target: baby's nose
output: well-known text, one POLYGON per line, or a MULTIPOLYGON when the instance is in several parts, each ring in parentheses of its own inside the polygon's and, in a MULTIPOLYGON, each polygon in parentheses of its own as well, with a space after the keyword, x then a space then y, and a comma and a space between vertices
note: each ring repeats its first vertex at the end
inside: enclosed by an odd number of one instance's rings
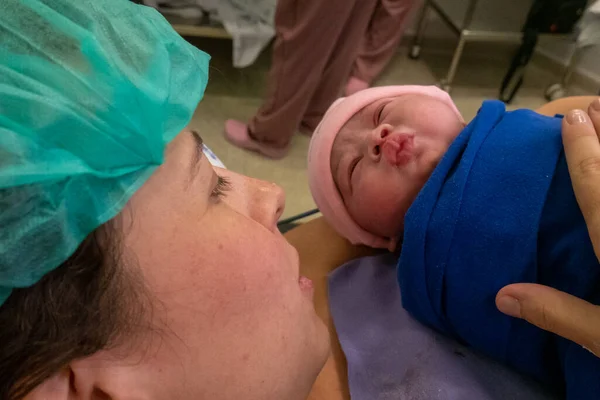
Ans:
POLYGON ((382 148, 383 144, 386 140, 390 134, 392 127, 386 124, 385 124, 378 127, 371 132, 369 136, 368 151, 368 156, 374 161, 378 162, 381 157, 382 148))

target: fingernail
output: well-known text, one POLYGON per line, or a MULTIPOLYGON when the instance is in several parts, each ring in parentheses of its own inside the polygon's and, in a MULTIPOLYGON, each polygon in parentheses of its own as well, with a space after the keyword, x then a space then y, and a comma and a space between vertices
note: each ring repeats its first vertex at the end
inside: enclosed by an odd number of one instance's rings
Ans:
POLYGON ((521 318, 521 309, 520 304, 517 299, 509 296, 502 296, 497 301, 497 306, 500 311, 510 316, 521 318))
POLYGON ((577 110, 573 110, 568 113, 566 118, 568 123, 572 125, 586 123, 588 119, 586 114, 583 110, 575 109, 577 110))
POLYGON ((595 111, 600 111, 600 98, 598 98, 591 103, 591 108, 595 111))

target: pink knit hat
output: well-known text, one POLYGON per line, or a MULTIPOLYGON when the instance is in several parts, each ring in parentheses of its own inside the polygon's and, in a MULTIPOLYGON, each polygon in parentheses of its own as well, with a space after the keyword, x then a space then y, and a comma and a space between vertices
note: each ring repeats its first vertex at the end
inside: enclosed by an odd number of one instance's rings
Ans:
POLYGON ((346 98, 340 98, 331 106, 314 132, 310 143, 308 159, 308 174, 310 190, 317 205, 325 218, 334 229, 353 244, 362 244, 376 248, 386 248, 392 250, 395 246, 394 238, 386 238, 377 236, 361 228, 351 217, 347 211, 340 194, 335 185, 330 166, 330 158, 334 141, 338 133, 351 117, 368 105, 382 98, 390 98, 410 94, 418 94, 430 96, 442 101, 454 110, 462 122, 463 118, 447 93, 434 86, 388 86, 372 88, 358 92, 346 98))

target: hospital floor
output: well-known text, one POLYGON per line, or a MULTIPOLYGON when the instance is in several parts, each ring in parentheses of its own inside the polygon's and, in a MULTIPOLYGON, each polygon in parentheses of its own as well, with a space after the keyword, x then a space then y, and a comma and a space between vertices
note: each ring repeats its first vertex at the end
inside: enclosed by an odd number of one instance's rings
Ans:
MULTIPOLYGON (((212 56, 209 84, 205 96, 194 115, 191 125, 201 134, 204 140, 231 170, 253 177, 274 182, 283 187, 287 195, 287 200, 284 218, 306 211, 315 207, 309 191, 306 175, 306 155, 310 138, 299 133, 293 138, 291 151, 286 158, 276 161, 267 159, 232 146, 223 138, 223 124, 226 119, 233 118, 247 121, 260 105, 265 88, 270 59, 269 51, 264 52, 256 63, 245 69, 236 69, 231 66, 231 42, 224 40, 195 40, 191 42, 212 56)), ((483 100, 496 98, 499 86, 508 65, 511 49, 507 48, 491 51, 482 46, 473 46, 467 49, 460 65, 451 95, 466 121, 470 121, 475 115, 483 100)), ((407 57, 407 47, 400 47, 397 54, 375 85, 406 84, 433 85, 445 74, 451 59, 452 44, 429 49, 425 46, 420 60, 412 60, 407 57)), ((558 75, 547 70, 538 62, 529 67, 525 82, 510 108, 537 108, 546 102, 543 96, 544 87, 559 80, 558 75)))

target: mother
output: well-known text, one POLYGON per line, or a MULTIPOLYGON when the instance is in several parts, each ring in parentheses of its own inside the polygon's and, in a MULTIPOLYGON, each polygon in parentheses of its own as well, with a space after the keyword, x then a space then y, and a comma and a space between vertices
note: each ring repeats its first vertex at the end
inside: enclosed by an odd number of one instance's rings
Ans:
MULTIPOLYGON (((312 307, 312 283, 299 275, 299 260, 305 272, 316 278, 317 312, 327 318, 326 271, 368 250, 348 246, 319 219, 291 233, 288 239, 298 247, 301 257, 277 231, 276 222, 283 208, 283 193, 276 186, 213 168, 202 154, 200 134, 184 129, 206 84, 206 57, 179 38, 159 15, 123 0, 84 0, 5 0, 0 18, 0 313, 0 398, 5 399, 304 399, 328 357, 328 332, 312 307)), ((329 400, 348 395, 341 352, 338 345, 313 388, 312 398, 329 400)))
POLYGON ((184 129, 205 87, 208 57, 182 40, 156 12, 125 1, 10 0, 0 16, 0 374, 0 399, 59 399, 305 399, 329 352, 327 330, 312 307, 312 283, 299 275, 298 253, 279 233, 276 223, 284 207, 284 194, 277 186, 213 168, 203 153, 200 134, 184 129))

